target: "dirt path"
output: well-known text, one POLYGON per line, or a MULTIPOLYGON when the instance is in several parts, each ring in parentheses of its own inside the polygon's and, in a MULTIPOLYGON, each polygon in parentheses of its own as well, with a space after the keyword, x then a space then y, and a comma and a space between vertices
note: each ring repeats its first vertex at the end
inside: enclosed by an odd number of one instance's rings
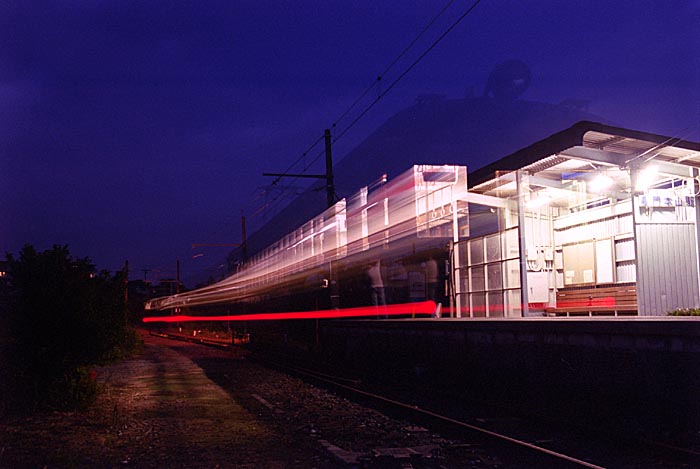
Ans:
POLYGON ((104 388, 97 402, 85 412, 56 413, 0 423, 0 467, 239 467, 243 468, 322 467, 324 463, 302 448, 296 451, 288 446, 279 445, 279 435, 232 399, 231 395, 209 379, 193 361, 167 346, 161 339, 146 336, 143 352, 129 360, 98 370, 98 379, 104 388))

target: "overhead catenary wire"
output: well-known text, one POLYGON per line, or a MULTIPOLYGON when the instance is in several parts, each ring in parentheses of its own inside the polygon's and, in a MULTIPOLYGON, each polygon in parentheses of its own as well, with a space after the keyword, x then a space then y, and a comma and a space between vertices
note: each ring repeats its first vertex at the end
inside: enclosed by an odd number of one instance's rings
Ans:
MULTIPOLYGON (((338 134, 334 135, 333 142, 337 142, 351 129, 387 94, 460 23, 474 10, 481 0, 477 0, 429 45, 397 78, 393 80, 387 88, 379 92, 377 97, 366 107, 338 134)), ((350 113, 367 95, 381 80, 418 41, 449 8, 455 0, 449 0, 441 10, 397 56, 382 72, 374 82, 354 101, 352 105, 333 122, 332 128, 336 129, 338 123, 350 113)), ((325 136, 321 136, 279 176, 272 182, 273 186, 283 177, 317 145, 323 140, 325 136)), ((276 208, 281 202, 281 198, 287 194, 283 190, 265 205, 264 209, 276 208)), ((309 163, 305 166, 304 171, 318 160, 324 154, 323 150, 309 163)), ((299 177, 293 177, 292 183, 299 177)), ((260 213, 261 209, 255 212, 260 213)))
MULTIPOLYGON (((302 153, 302 155, 297 158, 282 174, 286 174, 298 163, 304 158, 305 158, 310 151, 324 139, 324 135, 321 135, 318 139, 313 142, 307 149, 307 150, 302 153)), ((283 176, 281 175, 276 177, 272 184, 273 185, 280 181, 283 176)), ((304 167, 304 172, 306 169, 304 167)), ((306 165, 307 167, 310 165, 306 165)))
POLYGON ((336 142, 339 140, 352 128, 388 93, 427 55, 460 23, 474 10, 481 0, 477 0, 455 21, 422 53, 384 90, 346 127, 341 132, 335 136, 333 141, 336 142))
MULTIPOLYGON (((700 125, 700 121, 699 123, 692 124, 680 130, 673 136, 656 145, 625 161, 626 165, 647 155, 657 150, 682 141, 696 129, 700 125)), ((656 153, 643 160, 644 164, 659 155, 656 153)))
MULTIPOLYGON (((256 214, 260 213, 262 209, 269 208, 275 208, 281 203, 283 199, 279 199, 284 195, 286 195, 283 188, 281 192, 263 207, 256 212, 256 214), (274 203, 279 200, 280 202, 274 203)), ((308 166, 311 166, 323 156, 325 155, 325 149, 317 154, 312 161, 308 163, 308 166)), ((301 193, 306 193, 319 190, 315 188, 311 188, 301 193)), ((299 179, 299 176, 291 176, 292 180, 290 184, 299 179)), ((338 199, 337 195, 333 195, 338 199)), ((299 195, 298 193, 295 195, 299 195)))
MULTIPOLYGON (((370 84, 360 96, 333 122, 332 127, 335 129, 339 122, 353 110, 367 95, 375 86, 399 61, 418 41, 435 23, 449 8, 454 2, 454 0, 449 0, 436 16, 433 17, 404 49, 391 61, 377 77, 377 81, 370 84)), ((311 150, 323 140, 324 134, 310 145, 308 149, 298 158, 280 175, 273 180, 272 185, 276 185, 281 179, 283 175, 287 175, 296 164, 308 155, 311 150)), ((266 203, 264 207, 255 212, 257 213, 266 208, 274 208, 280 203, 274 203, 282 198, 285 194, 284 188, 272 201, 266 203)), ((323 154, 321 151, 312 161, 306 165, 302 172, 305 172, 307 168, 315 163, 323 154)))
MULTIPOLYGON (((323 141, 326 135, 321 135, 317 140, 312 143, 302 155, 295 160, 284 172, 277 176, 276 176, 271 185, 276 185, 285 175, 289 175, 292 168, 309 154, 308 153, 322 141, 323 141)), ((282 197, 288 195, 287 189, 282 187, 279 193, 270 201, 266 201, 264 205, 258 208, 252 215, 256 216, 267 210, 274 209, 282 202, 282 197)), ((305 163, 302 173, 306 171, 311 165, 317 161, 320 155, 324 154, 325 150, 324 150, 315 158, 309 163, 305 163)), ((299 178, 292 176, 292 179, 290 183, 290 187, 299 178)))
MULTIPOLYGON (((294 195, 298 195, 312 191, 313 189, 308 189, 304 191, 300 192, 288 192, 286 188, 282 188, 280 192, 270 200, 265 202, 264 204, 253 213, 253 216, 257 216, 261 214, 267 210, 273 210, 277 208, 282 202, 284 200, 283 196, 294 195)), ((299 178, 293 177, 292 182, 293 182, 299 178)), ((294 187, 290 185, 289 187, 294 187)))
POLYGON ((377 77, 353 103, 333 122, 332 126, 335 128, 339 122, 356 107, 393 67, 417 42, 433 25, 447 10, 454 2, 454 0, 449 0, 438 14, 431 19, 431 20, 418 34, 377 77))
MULTIPOLYGON (((289 192, 286 187, 281 187, 280 192, 270 200, 268 200, 253 213, 253 217, 258 216, 265 212, 273 211, 284 201, 286 196, 293 195, 298 195, 316 190, 313 188, 300 192, 289 192)), ((317 155, 308 165, 309 167, 318 160, 325 153, 325 149, 317 155)), ((300 178, 297 176, 290 176, 291 179, 289 187, 294 188, 293 183, 300 178)), ((277 179, 281 179, 282 175, 277 177, 277 179)))

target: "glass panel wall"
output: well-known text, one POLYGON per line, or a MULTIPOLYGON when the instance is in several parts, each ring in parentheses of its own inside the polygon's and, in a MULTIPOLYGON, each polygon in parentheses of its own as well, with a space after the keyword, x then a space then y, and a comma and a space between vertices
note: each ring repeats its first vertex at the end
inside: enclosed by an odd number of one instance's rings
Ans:
POLYGON ((517 243, 518 237, 518 231, 517 227, 505 231, 463 241, 458 244, 462 266, 457 266, 461 273, 461 280, 457 293, 462 298, 462 317, 516 317, 521 315, 520 294, 520 272, 517 243))

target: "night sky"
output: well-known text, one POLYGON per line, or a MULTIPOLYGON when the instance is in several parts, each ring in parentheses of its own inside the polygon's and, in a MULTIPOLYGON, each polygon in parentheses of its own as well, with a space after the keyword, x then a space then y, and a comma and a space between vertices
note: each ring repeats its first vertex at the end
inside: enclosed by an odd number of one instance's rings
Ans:
MULTIPOLYGON (((195 276, 223 260, 229 248, 211 247, 192 249, 192 243, 239 243, 241 214, 247 217, 249 234, 272 216, 262 209, 272 181, 261 173, 286 171, 341 115, 445 6, 445 12, 406 55, 381 79, 385 89, 472 5, 474 1, 283 1, 159 2, 80 0, 44 2, 11 0, 0 2, 0 252, 17 253, 26 242, 40 249, 66 243, 74 256, 90 257, 100 269, 117 270, 129 259, 132 278, 174 278, 176 260, 181 259, 184 278, 195 276)), ((518 59, 530 66, 533 83, 521 99, 553 103, 572 98, 590 101, 589 111, 624 127, 700 141, 700 0, 670 1, 482 1, 334 147, 334 158, 340 159, 390 116, 413 103, 419 94, 436 93, 458 98, 469 92, 481 93, 493 66, 507 59, 518 59)), ((337 125, 344 128, 380 92, 376 89, 337 125)), ((311 173, 323 172, 322 159, 308 168, 311 173)), ((303 160, 308 164, 320 149, 319 145, 303 160)))

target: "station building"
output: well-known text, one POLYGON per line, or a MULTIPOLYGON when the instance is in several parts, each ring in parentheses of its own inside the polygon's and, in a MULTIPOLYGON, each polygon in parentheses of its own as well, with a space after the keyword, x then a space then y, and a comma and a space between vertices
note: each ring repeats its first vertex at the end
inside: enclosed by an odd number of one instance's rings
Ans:
POLYGON ((700 308, 698 245, 700 143, 583 121, 469 174, 469 236, 459 238, 454 249, 453 264, 455 317, 513 318, 534 316, 615 315, 659 316, 681 308, 700 308))
POLYGON ((548 316, 664 316, 677 309, 700 308, 700 281, 698 251, 700 208, 700 143, 591 122, 583 121, 470 173, 461 165, 418 165, 387 183, 386 176, 347 199, 342 200, 252 256, 241 270, 218 283, 197 290, 147 302, 147 310, 235 303, 269 306, 272 296, 285 308, 292 298, 308 299, 308 294, 325 288, 332 305, 345 297, 357 300, 363 290, 358 280, 370 259, 409 264, 405 274, 408 303, 430 298, 440 302, 434 314, 459 318, 519 318, 548 316), (440 255, 449 262, 447 301, 429 285, 427 263, 436 261, 430 255, 448 246, 440 255))

